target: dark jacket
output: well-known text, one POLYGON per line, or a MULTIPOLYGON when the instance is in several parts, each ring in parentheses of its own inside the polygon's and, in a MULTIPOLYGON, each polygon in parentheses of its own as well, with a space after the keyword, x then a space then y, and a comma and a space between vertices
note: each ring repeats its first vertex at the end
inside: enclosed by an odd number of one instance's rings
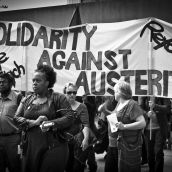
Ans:
POLYGON ((164 99, 160 98, 162 100, 160 101, 156 101, 157 104, 154 105, 156 106, 152 109, 155 111, 159 126, 160 126, 161 133, 165 140, 167 138, 168 130, 168 123, 167 116, 170 111, 170 108, 168 99, 164 99))

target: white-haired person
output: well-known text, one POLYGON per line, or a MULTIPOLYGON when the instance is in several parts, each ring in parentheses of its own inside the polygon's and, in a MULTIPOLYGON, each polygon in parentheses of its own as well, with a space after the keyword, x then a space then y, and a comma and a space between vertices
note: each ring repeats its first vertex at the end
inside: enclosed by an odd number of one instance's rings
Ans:
POLYGON ((113 114, 116 114, 118 122, 114 125, 117 127, 118 131, 118 152, 119 160, 118 164, 119 172, 141 172, 141 153, 142 141, 141 137, 142 133, 142 129, 146 127, 146 123, 145 119, 143 115, 143 111, 140 107, 137 102, 132 99, 132 91, 129 83, 128 83, 124 81, 120 81, 115 85, 114 89, 115 93, 115 100, 118 102, 113 114))

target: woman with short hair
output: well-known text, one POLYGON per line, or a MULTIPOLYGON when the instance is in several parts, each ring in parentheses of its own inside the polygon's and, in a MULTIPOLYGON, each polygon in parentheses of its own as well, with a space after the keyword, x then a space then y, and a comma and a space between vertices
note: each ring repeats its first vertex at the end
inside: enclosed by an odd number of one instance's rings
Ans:
POLYGON ((70 142, 69 143, 69 158, 68 163, 66 168, 66 172, 84 172, 85 165, 87 158, 87 156, 89 152, 88 148, 89 144, 89 120, 88 111, 86 105, 77 101, 76 100, 77 90, 78 90, 77 86, 73 83, 67 83, 64 88, 64 94, 66 94, 67 99, 69 102, 72 108, 72 110, 75 110, 77 114, 77 118, 74 123, 74 129, 78 130, 78 126, 81 129, 79 134, 76 135, 74 140, 70 142), (83 138, 82 136, 83 134, 83 138))
POLYGON ((137 102, 135 102, 132 98, 132 91, 130 86, 128 82, 123 81, 119 81, 115 86, 114 88, 115 94, 115 98, 118 103, 115 109, 115 111, 118 121, 115 126, 118 128, 118 145, 119 167, 119 172, 141 172, 141 153, 142 139, 141 141, 142 130, 146 125, 145 119, 144 118, 142 109, 140 107, 137 102))

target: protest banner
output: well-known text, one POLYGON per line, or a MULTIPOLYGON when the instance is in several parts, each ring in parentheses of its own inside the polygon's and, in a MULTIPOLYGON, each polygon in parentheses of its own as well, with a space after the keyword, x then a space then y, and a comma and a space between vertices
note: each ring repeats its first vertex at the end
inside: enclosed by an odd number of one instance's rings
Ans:
POLYGON ((0 70, 12 73, 16 79, 16 89, 26 91, 32 91, 32 78, 34 70, 40 64, 47 64, 52 66, 57 73, 57 83, 55 84, 54 91, 63 92, 64 85, 68 82, 75 82, 79 88, 78 95, 88 94, 93 95, 114 95, 113 86, 121 79, 130 82, 133 93, 133 95, 150 96, 154 95, 161 97, 172 97, 172 82, 171 78, 172 74, 172 24, 166 22, 155 18, 142 19, 113 23, 101 23, 85 24, 77 26, 64 28, 52 28, 36 23, 28 21, 7 22, 1 21, 0 24, 0 70))

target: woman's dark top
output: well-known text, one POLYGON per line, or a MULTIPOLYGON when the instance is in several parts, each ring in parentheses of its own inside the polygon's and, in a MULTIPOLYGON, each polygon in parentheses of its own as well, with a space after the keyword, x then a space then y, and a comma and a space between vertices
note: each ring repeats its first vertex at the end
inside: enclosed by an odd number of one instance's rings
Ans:
MULTIPOLYGON (((43 162, 46 163, 47 168, 51 168, 51 172, 58 171, 64 171, 65 166, 65 162, 67 159, 68 154, 67 147, 67 143, 66 143, 58 138, 58 135, 51 130, 47 132, 42 132, 39 126, 35 126, 28 129, 26 134, 27 138, 27 149, 24 155, 24 164, 23 164, 25 172, 32 172, 47 171, 44 166, 43 162)), ((47 116, 48 120, 54 122, 56 128, 61 130, 71 125, 73 120, 73 114, 70 112, 65 112, 58 114, 55 112, 59 109, 71 109, 70 105, 66 98, 63 94, 55 93, 52 92, 50 96, 47 101, 42 104, 33 104, 32 102, 36 99, 36 95, 29 95, 21 101, 22 105, 17 111, 15 116, 15 120, 20 124, 24 121, 31 120, 36 120, 40 116, 47 116)))

